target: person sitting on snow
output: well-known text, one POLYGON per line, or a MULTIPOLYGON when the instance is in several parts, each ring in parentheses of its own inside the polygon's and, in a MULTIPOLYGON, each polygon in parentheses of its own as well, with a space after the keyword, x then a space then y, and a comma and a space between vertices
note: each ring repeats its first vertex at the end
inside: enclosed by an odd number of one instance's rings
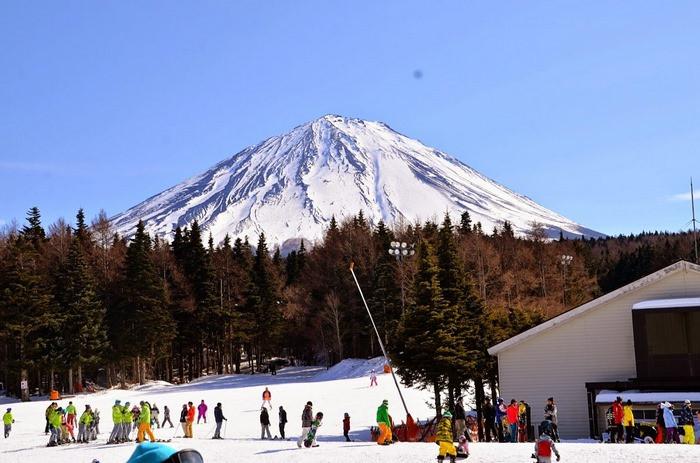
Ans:
POLYGON ((536 458, 538 463, 551 463, 551 457, 553 451, 556 456, 556 461, 560 461, 560 455, 558 451, 555 446, 554 442, 550 436, 546 433, 542 433, 538 439, 535 444, 535 453, 532 457, 536 458))
POLYGON ((469 456, 468 443, 466 436, 462 435, 458 438, 459 443, 457 447, 457 457, 460 458, 466 458, 469 456))
POLYGON ((453 443, 452 422, 452 415, 448 410, 443 413, 441 420, 438 423, 435 443, 439 446, 439 454, 437 458, 439 462, 444 461, 445 456, 449 455, 451 462, 455 462, 457 453, 456 449, 453 443))

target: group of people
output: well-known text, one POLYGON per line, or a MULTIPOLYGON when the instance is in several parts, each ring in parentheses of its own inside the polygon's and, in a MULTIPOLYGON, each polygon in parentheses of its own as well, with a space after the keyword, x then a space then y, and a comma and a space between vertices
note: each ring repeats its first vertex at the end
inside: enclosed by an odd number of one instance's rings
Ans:
MULTIPOLYGON (((512 398, 507 406, 503 398, 498 398, 495 405, 491 403, 491 399, 487 397, 483 402, 482 408, 484 429, 484 437, 487 442, 527 442, 535 440, 534 429, 532 425, 531 406, 524 400, 517 401, 512 398)), ((554 441, 559 442, 558 423, 558 412, 556 403, 553 397, 548 397, 543 410, 543 420, 548 422, 545 426, 551 429, 551 437, 554 441)), ((462 414, 461 401, 457 401, 456 414, 462 414)), ((462 433, 461 429, 457 429, 458 435, 462 433)), ((543 426, 540 423, 540 432, 543 426)))
POLYGON ((89 441, 96 440, 99 433, 99 429, 100 415, 97 409, 93 410, 90 405, 86 405, 79 418, 77 418, 77 410, 71 400, 65 408, 59 407, 57 402, 52 402, 47 408, 45 412, 46 425, 45 430, 45 434, 51 434, 47 446, 51 447, 68 443, 88 443, 89 441), (77 423, 78 433, 76 438, 74 430, 77 423))
MULTIPOLYGON (((676 417, 675 405, 666 401, 657 404, 655 426, 656 435, 654 439, 655 443, 676 443, 693 444, 700 443, 700 433, 694 432, 697 425, 700 429, 700 411, 693 413, 691 400, 685 400, 676 417)), ((628 399, 624 404, 622 397, 618 396, 606 414, 609 432, 609 443, 634 443, 637 435, 632 401, 628 399)))

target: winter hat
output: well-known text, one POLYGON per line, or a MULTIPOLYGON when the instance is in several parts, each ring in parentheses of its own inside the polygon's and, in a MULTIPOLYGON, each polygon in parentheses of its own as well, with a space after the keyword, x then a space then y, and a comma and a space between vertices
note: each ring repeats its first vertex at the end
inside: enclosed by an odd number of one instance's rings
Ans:
POLYGON ((691 401, 687 399, 684 401, 685 406, 686 405, 691 405, 691 401))
POLYGON ((452 416, 451 412, 447 411, 446 410, 443 414, 443 417, 446 418, 452 418, 452 416))
POLYGON ((116 401, 115 399, 115 405, 117 405, 121 404, 121 401, 117 399, 116 401))
POLYGON ((7 412, 10 412, 11 410, 11 408, 7 408, 7 412))
POLYGON ((385 399, 382 401, 382 405, 387 405, 388 407, 388 401, 389 400, 385 399))
POLYGON ((170 446, 159 443, 145 442, 137 446, 135 450, 127 462, 128 463, 161 463, 169 458, 178 451, 170 446))

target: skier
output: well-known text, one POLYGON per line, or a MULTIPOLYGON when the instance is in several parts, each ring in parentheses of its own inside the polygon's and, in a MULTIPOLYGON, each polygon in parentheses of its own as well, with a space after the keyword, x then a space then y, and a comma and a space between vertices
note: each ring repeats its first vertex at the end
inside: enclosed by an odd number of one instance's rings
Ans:
POLYGON ((625 431, 625 443, 634 443, 634 425, 635 427, 632 405, 632 401, 628 399, 627 403, 623 408, 623 424, 625 431))
POLYGON ((164 427, 166 422, 170 424, 170 428, 174 427, 171 421, 170 416, 170 412, 169 408, 166 404, 164 407, 164 416, 163 421, 161 427, 164 427))
POLYGON ((457 400, 454 411, 455 429, 456 437, 458 438, 465 435, 466 423, 466 414, 464 408, 463 401, 463 397, 459 396, 457 400))
POLYGON ((46 446, 54 446, 58 445, 60 440, 61 426, 61 414, 62 410, 59 406, 58 408, 51 408, 49 415, 50 433, 51 433, 49 442, 46 446))
MULTIPOLYGON (((553 434, 552 438, 555 442, 559 442, 558 423, 558 410, 555 402, 553 397, 549 397, 545 406, 544 413, 545 419, 552 422, 552 426, 553 434)), ((620 405, 622 400, 620 397, 620 405)))
POLYGON ((372 369, 370 375, 370 387, 374 386, 378 386, 377 377, 374 369, 372 369))
POLYGON ((279 423, 279 430, 281 439, 286 439, 285 434, 285 428, 287 421, 287 414, 285 410, 284 411, 283 406, 279 406, 279 411, 278 415, 279 423))
POLYGON ((485 438, 486 442, 490 442, 493 440, 497 440, 498 433, 496 429, 495 420, 495 410, 489 398, 485 398, 482 409, 484 424, 484 428, 485 438))
POLYGON ((554 442, 550 436, 546 433, 542 433, 538 439, 535 444, 535 452, 532 456, 537 459, 537 463, 551 463, 551 455, 553 451, 556 456, 556 461, 560 461, 560 455, 558 451, 555 446, 554 442))
POLYGON ((611 442, 616 443, 620 442, 623 438, 623 425, 622 423, 624 415, 624 410, 622 404, 622 398, 618 396, 612 406, 613 420, 613 425, 611 433, 611 442))
POLYGON ((223 415, 222 409, 222 405, 219 401, 216 406, 214 410, 214 414, 216 426, 216 428, 212 439, 222 439, 220 433, 222 422, 227 420, 223 415))
POLYGON ((689 400, 685 400, 684 405, 680 413, 679 425, 683 427, 684 433, 683 444, 694 444, 695 442, 694 424, 691 403, 689 400))
POLYGON ((669 402, 665 402, 664 405, 663 413, 666 431, 666 442, 669 443, 675 442, 676 443, 680 443, 680 439, 677 428, 677 423, 675 417, 673 413, 674 406, 669 402))
POLYGON ((57 408, 57 404, 56 402, 52 402, 47 408, 45 411, 46 426, 45 427, 45 434, 48 434, 50 430, 50 422, 49 418, 51 413, 57 408))
POLYGON ((108 442, 110 444, 118 442, 121 432, 122 419, 121 412, 120 400, 115 400, 112 410, 113 429, 110 435, 108 442))
POLYGON ((187 421, 188 409, 187 404, 183 404, 181 412, 180 417, 179 423, 182 429, 183 433, 183 437, 187 438, 189 437, 187 429, 187 421))
POLYGON ((62 418, 61 427, 62 433, 61 437, 62 441, 67 442, 69 441, 69 437, 72 442, 76 442, 74 432, 74 428, 73 424, 69 423, 66 418, 66 415, 63 415, 62 418))
POLYGON ((156 440, 154 435, 151 429, 151 413, 150 404, 145 401, 140 401, 141 409, 140 414, 138 420, 138 425, 137 442, 143 442, 145 438, 145 435, 147 435, 152 443, 156 440))
POLYGON ((269 426, 270 426, 269 414, 266 407, 261 407, 260 419, 261 429, 261 439, 264 440, 267 433, 267 439, 272 439, 269 426))
POLYGON ((132 423, 132 415, 130 409, 130 402, 127 401, 122 408, 122 432, 120 438, 120 442, 128 442, 131 431, 132 423))
POLYGON ((380 434, 377 440, 377 445, 388 445, 392 443, 392 437, 391 423, 389 418, 388 409, 388 401, 386 398, 382 403, 377 409, 376 418, 377 423, 380 430, 380 434))
POLYGON ((311 428, 312 423, 313 419, 312 402, 308 401, 302 413, 301 419, 302 421, 302 429, 301 434, 297 442, 298 447, 301 448, 311 428))
POLYGON ((160 412, 156 404, 154 403, 151 408, 151 427, 155 426, 154 425, 158 428, 160 428, 159 414, 160 412))
POLYGON ((79 421, 78 433, 77 440, 78 443, 88 443, 87 428, 92 420, 92 416, 90 410, 90 405, 85 405, 85 410, 81 415, 79 421))
POLYGON ((510 403, 506 411, 506 415, 509 427, 510 439, 511 443, 517 443, 518 423, 518 416, 519 408, 515 399, 511 399, 510 403))
POLYGON ((206 423, 206 413, 208 409, 207 405, 205 404, 204 400, 201 400, 201 403, 198 405, 197 410, 198 411, 197 424, 199 424, 201 418, 202 420, 203 418, 205 425, 206 423))
POLYGON ((312 422, 310 430, 304 442, 304 446, 308 448, 309 447, 318 447, 319 445, 316 440, 317 430, 321 426, 321 422, 324 416, 322 412, 318 412, 315 417, 315 418, 312 422))
POLYGON ((11 412, 11 408, 7 408, 7 412, 3 415, 4 433, 4 438, 8 438, 10 434, 12 425, 14 423, 14 419, 11 412))
POLYGON ((76 419, 77 415, 76 407, 74 406, 72 401, 69 401, 69 403, 65 410, 66 414, 66 422, 72 426, 76 425, 75 424, 76 419))
POLYGON ((193 438, 193 426, 195 415, 195 409, 192 402, 188 402, 187 417, 187 424, 186 422, 187 430, 187 436, 185 437, 193 438))
POLYGON ((344 413, 343 426, 343 434, 346 440, 346 442, 350 442, 352 440, 349 438, 350 424, 350 417, 348 413, 344 413))
POLYGON ((266 402, 267 404, 272 410, 271 401, 271 393, 268 388, 269 387, 266 387, 262 395, 263 402, 262 403, 262 407, 265 407, 266 402))
POLYGON ((99 433, 100 413, 98 409, 93 409, 95 410, 91 410, 92 417, 92 421, 88 429, 88 434, 89 440, 96 440, 99 433))
POLYGON ((457 452, 453 443, 452 422, 452 415, 449 411, 445 411, 443 414, 441 419, 438 424, 435 443, 439 446, 439 453, 437 458, 439 462, 443 462, 448 454, 452 463, 456 462, 456 456, 457 452))

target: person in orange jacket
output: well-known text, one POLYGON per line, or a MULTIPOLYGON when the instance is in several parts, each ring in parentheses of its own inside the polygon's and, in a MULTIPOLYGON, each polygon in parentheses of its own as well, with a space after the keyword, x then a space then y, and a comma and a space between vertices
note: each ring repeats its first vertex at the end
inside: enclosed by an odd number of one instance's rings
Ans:
POLYGON ((193 437, 193 425, 195 417, 195 408, 192 402, 188 402, 187 417, 185 435, 188 439, 193 437))
POLYGON ((271 411, 272 408, 271 401, 271 393, 267 387, 266 387, 264 391, 263 390, 262 398, 263 400, 261 408, 266 406, 266 402, 271 411))

